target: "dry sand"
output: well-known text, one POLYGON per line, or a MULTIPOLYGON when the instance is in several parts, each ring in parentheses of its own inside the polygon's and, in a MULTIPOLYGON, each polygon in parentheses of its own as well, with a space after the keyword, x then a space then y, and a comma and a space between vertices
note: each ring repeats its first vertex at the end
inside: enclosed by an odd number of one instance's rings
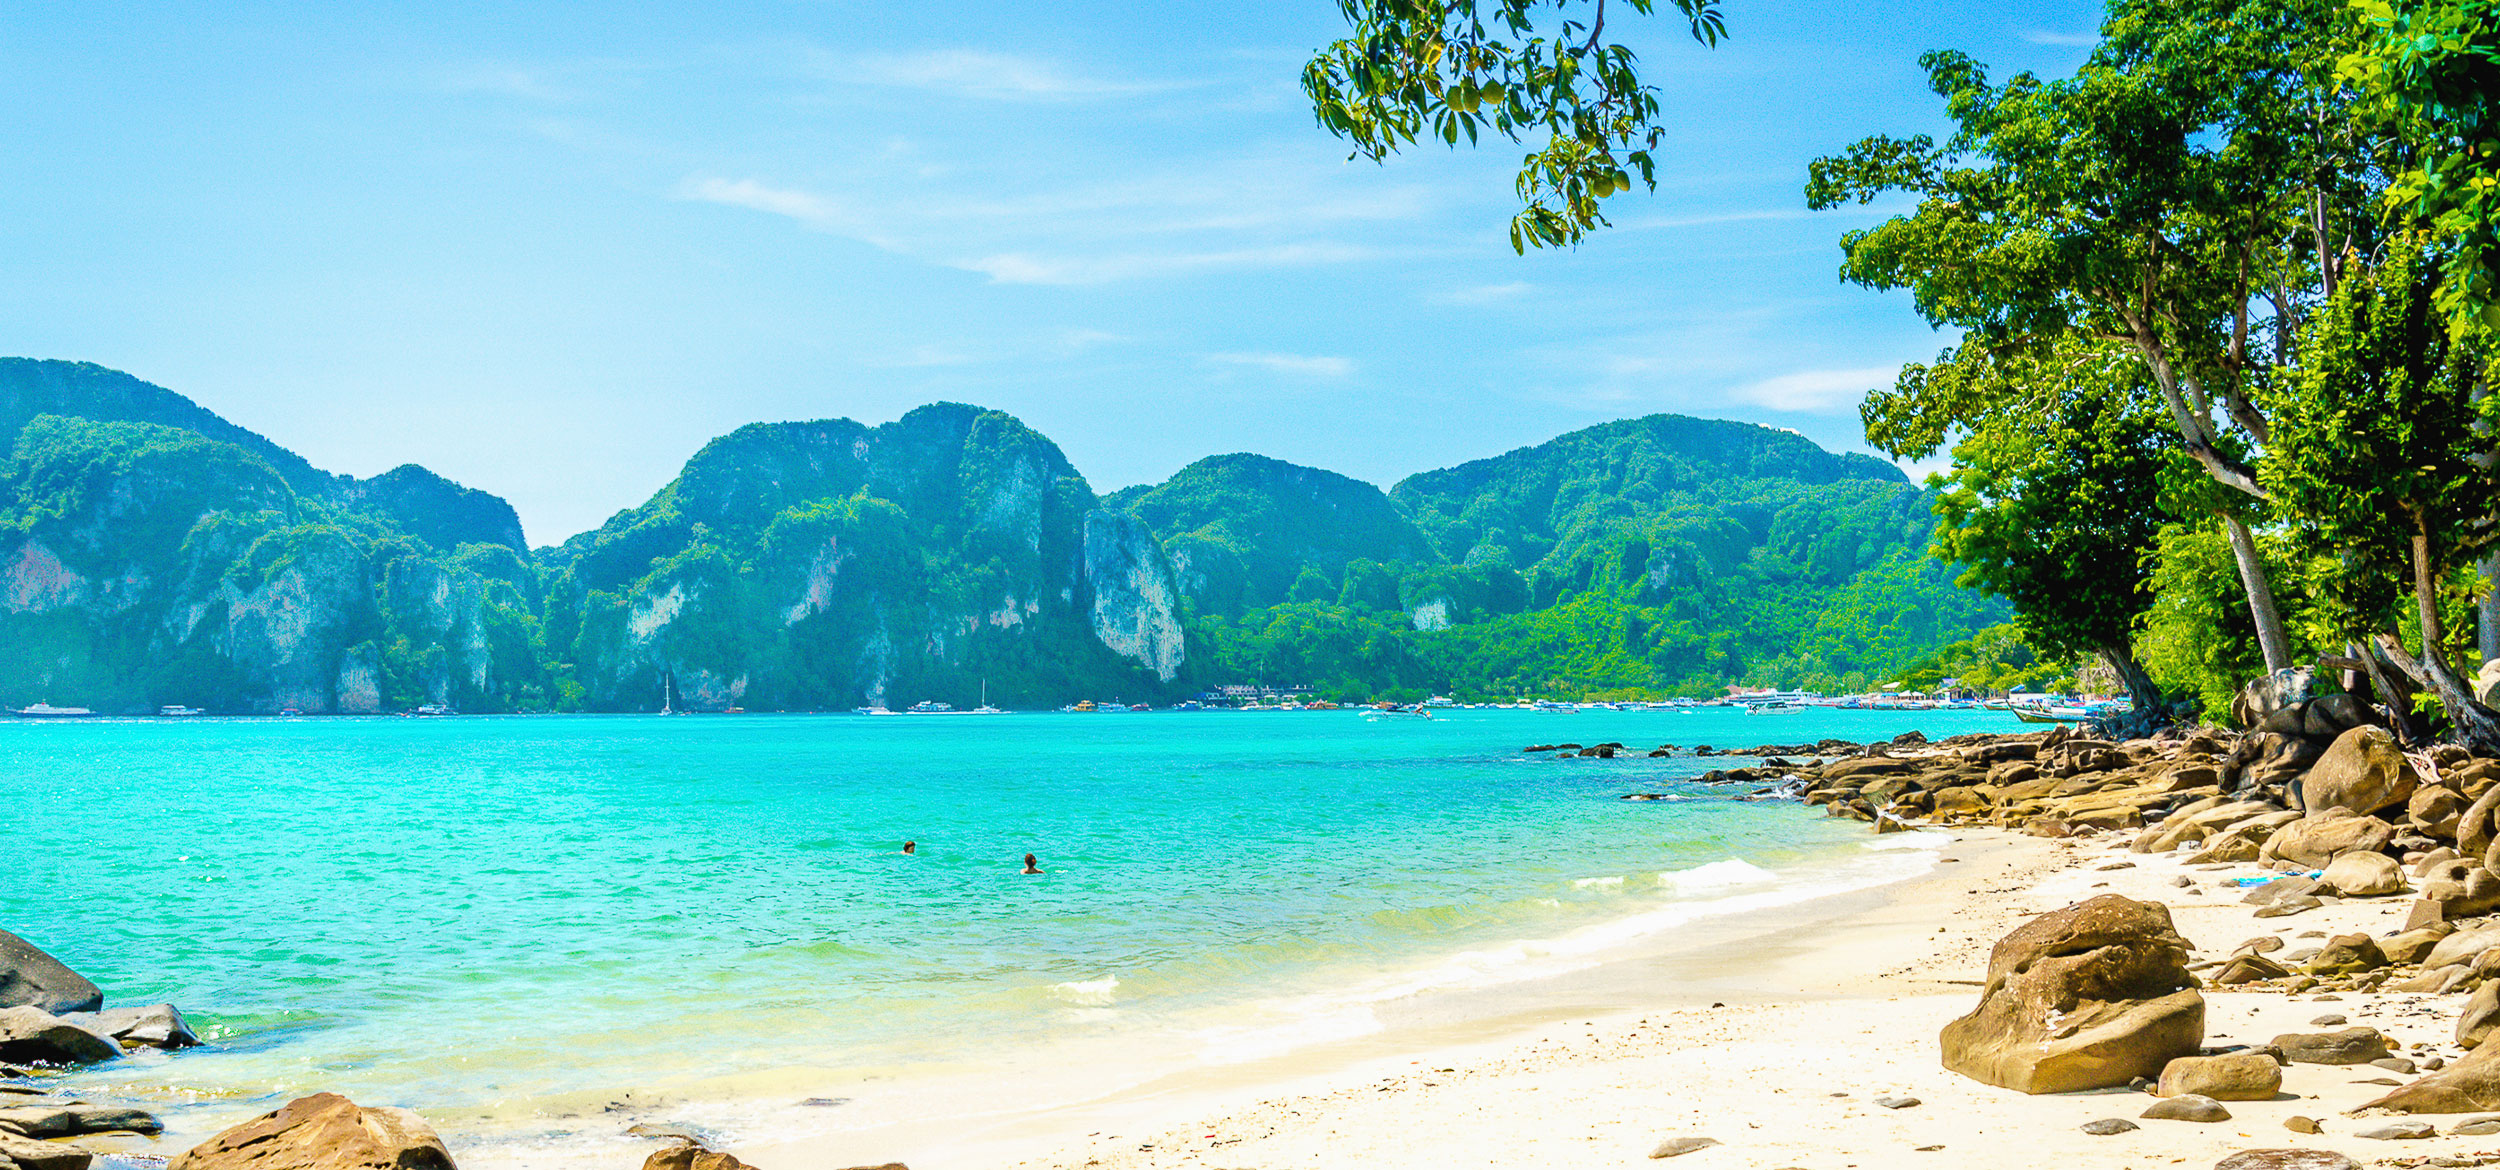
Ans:
MULTIPOLYGON (((1759 939, 1757 954, 1730 947, 1726 963, 1763 960, 1752 978, 1774 998, 1716 1006, 1684 1003, 1663 988, 1656 1007, 1548 1025, 1527 1036, 1368 1061, 1295 1087, 1205 1111, 1184 1124, 1102 1131, 1015 1164, 1032 1168, 1531 1167, 1820 1168, 2205 1167, 2237 1149, 2293 1147, 2334 1148, 2361 1162, 2500 1155, 2500 1137, 2386 1141, 2353 1136, 2386 1120, 2342 1115, 2404 1077, 2376 1067, 2290 1066, 2277 1101, 2227 1103, 2233 1119, 2215 1124, 2138 1119, 2154 1098, 2127 1090, 2031 1097, 1949 1074, 1938 1063, 1937 1030, 1973 1005, 1989 947, 2024 916, 2108 891, 2166 903, 2201 957, 2219 957, 2255 934, 2280 934, 2297 950, 2312 932, 2387 931, 2400 924, 2406 898, 2346 902, 2292 917, 2258 920, 2227 879, 2259 872, 2254 865, 2189 871, 2173 859, 2126 853, 2121 835, 2095 843, 2054 843, 1973 833, 1935 879, 1906 884, 1857 919, 1812 939, 1759 939), (1655 1164, 1648 1157, 1665 1138, 1710 1137, 1721 1144, 1655 1164), (2135 1120, 2141 1129, 2104 1138, 2082 1133, 2083 1122, 2111 1117, 2135 1120), (2293 1133, 2283 1122, 2298 1114, 2322 1121, 2323 1134, 2293 1133), (1891 1110, 1875 1100, 1915 1096, 1919 1105, 1891 1110)), ((2331 1014, 2386 1031, 2415 1059, 2458 1056, 2451 1037, 2460 997, 2385 993, 2314 996, 2208 989, 2208 1043, 2263 1042, 2331 1014)), ((955 1164, 943 1148, 927 1165, 955 1164)))

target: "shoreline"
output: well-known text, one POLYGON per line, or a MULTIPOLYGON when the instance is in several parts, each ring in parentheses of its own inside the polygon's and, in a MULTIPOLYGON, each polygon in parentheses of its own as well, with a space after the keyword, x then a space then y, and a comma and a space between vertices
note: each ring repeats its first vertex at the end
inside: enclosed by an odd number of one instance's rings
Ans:
MULTIPOLYGON (((602 1133, 576 1132, 554 1142, 459 1141, 455 1150, 469 1170, 565 1170, 630 1162, 654 1146, 622 1132, 633 1124, 685 1129, 766 1170, 821 1170, 900 1160, 919 1170, 1064 1163, 1054 1153, 1091 1135, 1153 1133, 1202 1115, 1229 1115, 1279 1095, 1326 1093, 1341 1082, 1372 1080, 1423 1061, 1437 1067, 1484 1059, 1564 1022, 1713 1011, 1708 1005, 1863 999, 1868 979, 1921 966, 1937 929, 1945 927, 1979 956, 2020 916, 1994 895, 2000 887, 2057 871, 2071 844, 2009 834, 1940 831, 1860 841, 1870 858, 1908 848, 1934 858, 1915 875, 1761 906, 1708 913, 1720 900, 1678 904, 1705 912, 1564 969, 1470 987, 1440 987, 1371 1002, 1377 1024, 1354 1035, 1300 1045, 1248 1061, 1164 1060, 1143 1069, 1113 1053, 1122 1042, 1083 1041, 1006 1054, 998 1062, 952 1074, 923 1069, 884 1085, 826 1071, 791 1070, 750 1078, 734 1097, 697 1096, 593 1114, 602 1133), (839 1108, 787 1104, 832 1095, 839 1108)), ((466 1128, 458 1116, 441 1117, 455 1133, 466 1128)))

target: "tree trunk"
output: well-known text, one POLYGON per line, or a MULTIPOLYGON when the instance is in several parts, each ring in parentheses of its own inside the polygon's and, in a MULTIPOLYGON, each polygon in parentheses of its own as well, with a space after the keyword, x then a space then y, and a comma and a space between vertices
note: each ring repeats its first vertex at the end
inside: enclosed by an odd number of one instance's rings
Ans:
POLYGON ((2419 517, 2411 540, 2415 598, 2417 605, 2422 650, 2419 659, 2431 687, 2441 703, 2460 742, 2479 755, 2500 755, 2500 714, 2481 704, 2473 695, 2471 686, 2457 677, 2447 660, 2438 602, 2437 577, 2430 553, 2429 536, 2419 517))
POLYGON ((2155 720, 2148 727, 2165 724, 2166 704, 2157 686, 2126 645, 2099 648, 2098 653, 2119 677, 2125 686, 2136 714, 2155 720))
POLYGON ((2493 553, 2481 562, 2479 575, 2483 591, 2477 602, 2477 629, 2478 667, 2500 659, 2500 553, 2493 553))
POLYGON ((2223 519, 2247 598, 2267 671, 2271 673, 2292 667, 2290 648, 2274 598, 2268 575, 2250 529, 2238 516, 2226 514, 2223 519))
MULTIPOLYGON (((2411 696, 2419 690, 2408 679, 2401 685, 2391 675, 2392 660, 2386 648, 2377 642, 2350 644, 2351 654, 2363 664, 2378 704, 2385 712, 2400 743, 2408 747, 2423 746, 2426 738, 2412 712, 2411 696)), ((2385 641, 2393 644, 2392 636, 2385 641)))

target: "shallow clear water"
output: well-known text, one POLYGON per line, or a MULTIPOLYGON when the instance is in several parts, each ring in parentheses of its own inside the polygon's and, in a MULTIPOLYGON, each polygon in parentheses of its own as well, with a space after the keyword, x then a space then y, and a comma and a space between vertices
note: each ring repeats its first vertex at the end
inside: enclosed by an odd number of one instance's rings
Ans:
POLYGON ((212 1049, 85 1073, 88 1081, 236 1101, 323 1087, 421 1108, 462 1108, 788 1066, 882 1068, 958 1061, 1079 1030, 1150 1022, 1373 988, 1376 995, 1483 977, 1554 949, 1505 945, 1585 933, 1738 888, 1833 871, 1868 841, 1863 828, 1790 803, 1617 800, 1728 762, 1706 758, 1565 760, 1522 757, 1521 745, 1558 740, 1719 745, 2018 728, 1989 713, 1455 713, 1427 722, 1327 713, 1180 713, 929 718, 644 717, 0 723, 0 920, 98 981, 114 1003, 174 1001, 217 1038, 212 1049), (1018 875, 1024 852, 1039 853, 1047 875, 1018 875))

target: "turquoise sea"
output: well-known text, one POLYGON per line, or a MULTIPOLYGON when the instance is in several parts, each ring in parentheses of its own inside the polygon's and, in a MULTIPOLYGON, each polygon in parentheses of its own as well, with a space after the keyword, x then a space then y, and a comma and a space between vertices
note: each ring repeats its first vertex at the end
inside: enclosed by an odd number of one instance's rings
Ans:
POLYGON ((1432 721, 1366 720, 1352 713, 1180 713, 958 717, 813 716, 94 721, 0 724, 1 922, 97 980, 113 1003, 176 1002, 215 1042, 208 1049, 105 1066, 72 1083, 156 1100, 181 1127, 219 1124, 312 1088, 435 1111, 548 1112, 628 1087, 724 1085, 789 1067, 892 1076, 1078 1037, 1180 1036, 1197 1060, 1254 1059, 1331 1038, 1361 1004, 1536 977, 1678 920, 1907 876, 1901 851, 1875 852, 1864 828, 1791 803, 1740 803, 1682 780, 1729 761, 1705 758, 1562 760, 1521 755, 1535 741, 1719 746, 2017 728, 2005 716, 1974 712, 1818 712, 1769 718, 1705 712, 1454 711, 1432 721), (1692 799, 1626 803, 1621 794, 1664 787, 1692 799), (1028 850, 1048 872, 1017 873, 1028 850))

